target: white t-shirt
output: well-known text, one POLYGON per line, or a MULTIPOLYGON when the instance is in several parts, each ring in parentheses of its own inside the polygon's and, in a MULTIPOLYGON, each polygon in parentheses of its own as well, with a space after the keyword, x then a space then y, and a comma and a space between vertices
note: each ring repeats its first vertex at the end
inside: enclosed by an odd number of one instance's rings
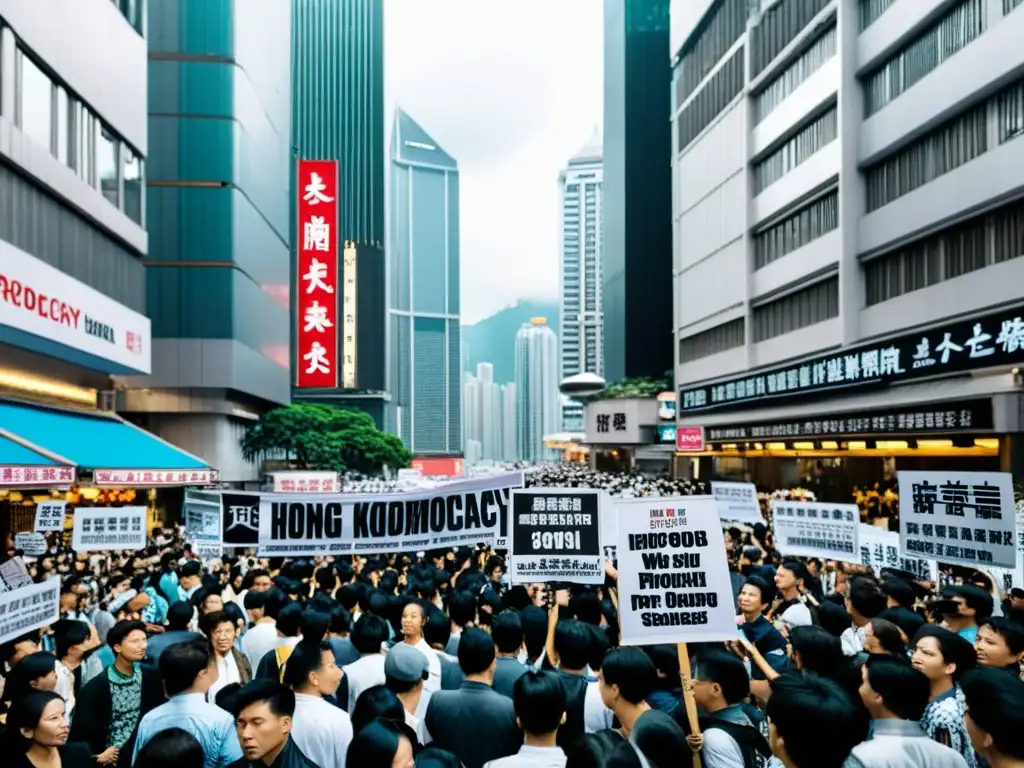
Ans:
POLYGON ((592 682, 587 685, 584 702, 584 724, 586 733, 595 733, 612 728, 613 724, 614 713, 604 705, 600 695, 599 683, 592 682))
POLYGON ((367 689, 376 685, 383 685, 386 681, 384 670, 385 660, 384 654, 374 654, 365 656, 354 662, 342 667, 348 679, 349 693, 349 701, 348 712, 354 712, 355 703, 361 693, 367 689))
POLYGON ((296 706, 292 724, 291 737, 302 752, 310 761, 321 768, 345 768, 347 752, 353 737, 353 730, 349 714, 318 696, 303 694, 295 694, 296 706))
POLYGON ((718 728, 713 728, 703 732, 703 746, 701 750, 702 765, 706 768, 744 768, 744 760, 742 752, 736 740, 722 729, 718 728))

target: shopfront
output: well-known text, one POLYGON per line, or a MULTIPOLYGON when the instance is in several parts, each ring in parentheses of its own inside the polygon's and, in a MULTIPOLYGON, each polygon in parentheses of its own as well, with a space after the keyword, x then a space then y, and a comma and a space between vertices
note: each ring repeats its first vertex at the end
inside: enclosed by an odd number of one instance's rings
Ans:
POLYGON ((590 463, 593 468, 603 471, 637 471, 653 475, 670 473, 675 437, 675 426, 671 417, 675 413, 660 398, 626 398, 589 401, 585 407, 585 442, 590 451, 590 463))

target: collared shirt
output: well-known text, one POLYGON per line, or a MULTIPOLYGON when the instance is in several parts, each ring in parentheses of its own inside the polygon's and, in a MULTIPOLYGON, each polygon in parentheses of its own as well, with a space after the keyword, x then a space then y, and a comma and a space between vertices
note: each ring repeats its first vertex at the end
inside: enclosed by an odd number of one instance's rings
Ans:
POLYGON ((55 663, 55 670, 57 678, 57 682, 55 688, 55 692, 65 700, 66 719, 69 724, 72 719, 76 702, 74 691, 74 671, 65 665, 63 661, 57 660, 55 663))
POLYGON ((431 693, 436 692, 441 690, 441 663, 436 651, 423 639, 422 639, 412 647, 422 652, 427 659, 428 663, 428 679, 424 681, 424 690, 431 693))
POLYGON ((567 760, 564 751, 559 747, 542 747, 523 745, 515 755, 491 761, 485 764, 483 768, 564 768, 567 760))
POLYGON ((355 703, 361 693, 365 690, 376 685, 383 685, 386 681, 384 670, 385 660, 385 655, 381 653, 364 656, 356 662, 344 666, 343 670, 348 679, 349 693, 349 699, 348 712, 354 712, 355 703))
POLYGON ((877 719, 872 721, 869 739, 853 749, 850 756, 866 768, 945 768, 966 768, 967 763, 959 753, 928 738, 918 722, 896 719, 877 719))
POLYGON ((275 622, 271 621, 261 621, 251 628, 242 638, 242 649, 248 659, 253 670, 257 669, 261 660, 267 653, 276 649, 281 643, 282 638, 278 635, 275 622))
POLYGON ((584 702, 584 721, 586 733, 595 733, 612 728, 614 720, 614 713, 605 706, 600 694, 599 683, 592 682, 587 685, 584 702))
POLYGON ((217 662, 218 678, 211 686, 206 697, 208 702, 215 703, 217 693, 228 685, 235 683, 241 683, 241 675, 233 653, 230 652, 217 662))
POLYGON ((515 682, 528 670, 517 659, 505 656, 497 658, 492 685, 495 691, 512 699, 515 682))
POLYGON ((201 693, 177 694, 167 702, 145 715, 140 722, 132 762, 134 764, 142 747, 158 732, 172 728, 181 728, 195 737, 203 748, 205 757, 204 768, 222 768, 241 758, 242 754, 232 716, 215 705, 208 703, 201 693))
POLYGON ((291 733, 291 737, 296 745, 309 760, 322 768, 345 768, 348 747, 353 737, 353 730, 349 714, 318 696, 295 693, 296 704, 291 733))

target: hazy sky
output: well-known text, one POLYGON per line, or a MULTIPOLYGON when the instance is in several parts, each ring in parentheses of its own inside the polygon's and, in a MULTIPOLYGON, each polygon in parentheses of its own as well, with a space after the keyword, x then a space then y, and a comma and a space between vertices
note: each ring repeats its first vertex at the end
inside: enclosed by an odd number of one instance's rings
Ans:
POLYGON ((558 286, 558 172, 585 143, 602 118, 602 2, 598 0, 386 0, 386 115, 389 141, 394 108, 397 103, 459 162, 461 179, 461 321, 470 324, 522 298, 556 297, 558 286))

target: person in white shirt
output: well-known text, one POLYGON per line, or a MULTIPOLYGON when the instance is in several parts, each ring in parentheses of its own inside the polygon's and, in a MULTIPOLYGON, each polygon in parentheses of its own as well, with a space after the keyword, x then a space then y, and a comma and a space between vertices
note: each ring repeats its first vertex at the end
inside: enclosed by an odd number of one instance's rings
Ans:
POLYGON ((779 568, 775 577, 775 584, 781 594, 782 601, 773 609, 773 617, 776 628, 784 633, 796 626, 808 626, 814 623, 809 609, 803 602, 802 592, 807 574, 806 567, 798 561, 786 561, 779 568))
POLYGON ((336 664, 331 643, 324 637, 330 616, 323 615, 323 631, 318 637, 307 617, 303 638, 296 646, 285 664, 284 683, 294 689, 296 704, 292 723, 291 738, 304 755, 321 768, 345 768, 347 752, 353 737, 353 730, 349 714, 326 700, 325 696, 332 696, 336 693, 343 675, 342 669, 336 664))
POLYGON ((384 668, 387 687, 394 693, 402 703, 405 715, 405 722, 416 734, 421 744, 426 743, 426 735, 421 721, 416 713, 421 706, 424 690, 424 684, 429 676, 429 661, 420 650, 404 643, 398 643, 387 654, 384 668))
POLYGON ((83 621, 73 620, 61 620, 54 626, 55 646, 57 683, 56 692, 64 698, 66 718, 70 724, 73 715, 76 701, 75 692, 75 671, 81 667, 87 654, 100 645, 96 627, 83 621))
POLYGON ((518 724, 522 730, 524 742, 517 754, 485 763, 484 768, 565 768, 567 755, 556 745, 558 729, 566 714, 567 699, 564 687, 558 677, 552 673, 530 671, 519 677, 513 687, 513 700, 518 724))
POLYGON ((245 655, 235 648, 236 627, 230 615, 223 611, 202 615, 199 622, 200 629, 209 641, 213 652, 211 661, 216 665, 218 673, 217 679, 211 685, 207 693, 207 702, 216 703, 216 697, 219 691, 231 684, 245 685, 252 680, 252 669, 245 655))
POLYGON ((440 660, 436 653, 424 639, 423 632, 426 625, 426 608, 418 602, 410 602, 404 607, 401 619, 401 627, 404 643, 420 650, 427 659, 429 667, 429 676, 423 686, 428 693, 434 693, 441 690, 441 667, 440 660))
POLYGON ((242 649, 249 661, 251 667, 255 669, 265 654, 277 648, 279 644, 279 638, 276 627, 276 615, 286 602, 284 595, 271 592, 263 592, 249 591, 245 598, 247 615, 254 624, 242 638, 242 649))
POLYGON ((347 711, 351 713, 360 694, 368 688, 385 684, 385 656, 381 649, 382 645, 387 641, 389 635, 387 623, 383 618, 369 613, 364 613, 354 625, 350 638, 355 648, 361 655, 360 659, 343 667, 348 683, 349 698, 347 711))

